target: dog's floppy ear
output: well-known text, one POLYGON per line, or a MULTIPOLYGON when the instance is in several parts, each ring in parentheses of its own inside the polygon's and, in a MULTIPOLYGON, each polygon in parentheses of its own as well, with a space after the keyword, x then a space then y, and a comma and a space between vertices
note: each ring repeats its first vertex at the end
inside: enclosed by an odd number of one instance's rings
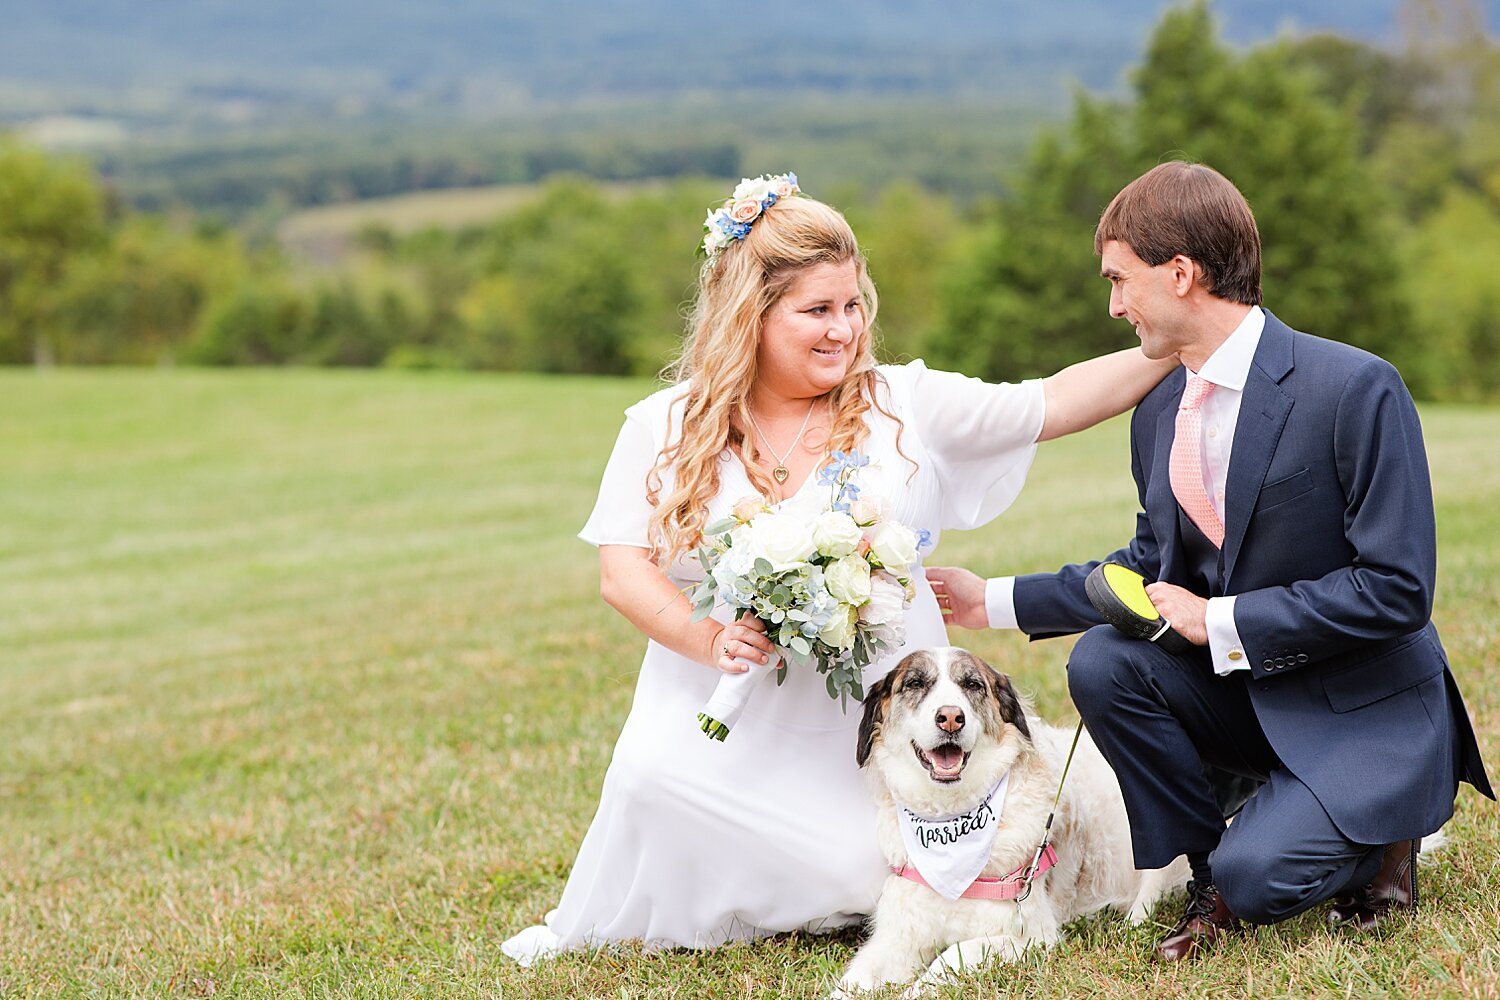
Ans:
POLYGON ((984 667, 989 673, 996 695, 996 699, 1000 707, 1002 719, 1014 725, 1029 742, 1032 738, 1026 719, 1024 709, 1008 677, 984 662, 984 667))
POLYGON ((900 670, 899 666, 889 672, 866 693, 863 716, 859 730, 856 757, 857 763, 861 768, 865 766, 872 750, 874 740, 883 723, 886 706, 893 688, 895 676, 900 670))

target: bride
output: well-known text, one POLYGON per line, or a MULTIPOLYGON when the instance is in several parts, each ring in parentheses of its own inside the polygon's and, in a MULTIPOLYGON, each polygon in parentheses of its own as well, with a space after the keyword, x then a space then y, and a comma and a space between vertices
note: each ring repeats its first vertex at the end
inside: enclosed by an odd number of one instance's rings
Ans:
MULTIPOLYGON (((694 624, 683 589, 703 576, 691 554, 705 526, 727 516, 737 499, 757 495, 774 504, 812 488, 831 451, 858 449, 873 460, 861 473, 862 497, 883 499, 896 521, 931 531, 974 528, 1001 514, 1021 489, 1038 442, 1079 430, 1130 408, 1172 368, 1132 349, 1072 366, 1044 380, 999 385, 912 364, 876 365, 872 348, 877 296, 852 230, 839 212, 798 192, 795 175, 744 181, 722 211, 709 216, 706 251, 688 335, 669 387, 630 407, 602 479, 597 505, 579 537, 599 547, 602 597, 648 638, 632 706, 607 771, 599 805, 556 909, 503 944, 504 953, 523 964, 567 949, 618 941, 698 948, 799 929, 817 932, 856 922, 871 910, 887 872, 874 835, 874 811, 854 758, 858 712, 845 713, 814 671, 791 669, 783 686, 760 688, 726 742, 707 740, 696 719, 720 674, 747 669, 741 660, 764 662, 774 649, 756 620, 733 621, 725 608, 694 624)), ((910 649, 947 644, 942 610, 919 572, 904 646, 865 669, 867 689, 910 649)))

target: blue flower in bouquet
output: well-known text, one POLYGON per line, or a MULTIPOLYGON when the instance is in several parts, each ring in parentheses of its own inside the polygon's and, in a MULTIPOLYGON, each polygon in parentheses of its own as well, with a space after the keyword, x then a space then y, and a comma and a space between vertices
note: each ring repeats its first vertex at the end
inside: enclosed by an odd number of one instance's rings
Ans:
POLYGON ((799 630, 804 637, 810 639, 816 637, 831 620, 839 608, 839 602, 827 589, 822 568, 814 566, 814 572, 810 576, 808 589, 809 599, 803 610, 807 616, 807 620, 803 622, 799 630))

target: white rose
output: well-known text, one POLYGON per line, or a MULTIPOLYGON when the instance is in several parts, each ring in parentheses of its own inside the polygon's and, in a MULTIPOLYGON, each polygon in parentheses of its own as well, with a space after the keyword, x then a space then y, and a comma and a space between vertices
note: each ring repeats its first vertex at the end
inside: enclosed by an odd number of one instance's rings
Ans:
POLYGON ((859 610, 859 619, 869 624, 877 626, 890 624, 901 619, 907 603, 905 588, 888 578, 888 574, 881 573, 872 578, 869 599, 859 610))
POLYGON ((767 559, 777 571, 789 569, 807 561, 814 555, 816 548, 813 543, 811 526, 805 521, 795 516, 772 511, 757 516, 750 526, 749 536, 750 548, 755 556, 767 559))
POLYGON ((876 499, 861 499, 853 501, 850 505, 849 514, 857 524, 863 527, 868 527, 884 517, 885 512, 883 503, 876 499))
POLYGON ((870 539, 873 552, 882 565, 894 569, 905 569, 917 560, 917 537, 912 531, 897 522, 887 522, 878 526, 873 532, 870 539))
POLYGON ((732 195, 733 200, 750 199, 760 202, 764 200, 766 194, 772 190, 772 184, 763 177, 743 179, 735 188, 732 195))
POLYGON ((831 647, 841 650, 852 648, 855 636, 855 608, 842 604, 828 623, 818 634, 818 638, 831 647))
POLYGON ((862 558, 853 555, 843 557, 825 567, 824 580, 829 592, 841 602, 857 607, 869 599, 871 592, 871 572, 869 564, 862 558))
POLYGON ((849 515, 839 511, 828 511, 820 515, 812 525, 813 539, 819 553, 834 558, 846 556, 854 551, 862 536, 861 529, 849 515))

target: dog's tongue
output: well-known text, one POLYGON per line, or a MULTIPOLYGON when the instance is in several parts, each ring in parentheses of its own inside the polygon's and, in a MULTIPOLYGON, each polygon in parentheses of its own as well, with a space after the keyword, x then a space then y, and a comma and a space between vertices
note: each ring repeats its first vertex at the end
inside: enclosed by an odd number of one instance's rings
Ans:
POLYGON ((963 759, 963 752, 959 747, 950 744, 937 747, 929 751, 929 755, 936 768, 945 772, 955 771, 961 766, 963 759))

